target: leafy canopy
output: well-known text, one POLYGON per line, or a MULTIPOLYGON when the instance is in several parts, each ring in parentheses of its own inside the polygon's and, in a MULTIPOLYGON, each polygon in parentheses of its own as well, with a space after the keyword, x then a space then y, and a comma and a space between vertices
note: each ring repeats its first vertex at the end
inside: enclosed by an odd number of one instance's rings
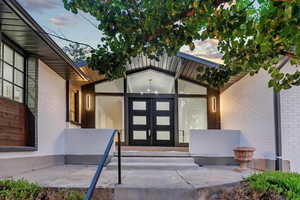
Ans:
POLYGON ((270 75, 269 87, 273 87, 277 91, 290 88, 294 85, 300 85, 300 73, 297 69, 293 74, 284 73, 275 66, 284 56, 290 57, 294 68, 300 63, 300 0, 204 0, 120 0, 63 0, 65 8, 76 14, 79 10, 93 15, 100 23, 99 28, 105 35, 97 48, 88 59, 90 67, 112 79, 123 76, 126 70, 125 65, 130 62, 131 58, 141 54, 155 60, 161 55, 165 54, 172 55, 176 54, 183 45, 188 45, 192 49, 196 48, 193 41, 214 38, 219 40, 218 49, 223 53, 224 64, 217 69, 207 68, 198 70, 198 80, 205 81, 214 87, 221 87, 233 76, 243 72, 252 75, 257 73, 262 69, 266 70, 270 75))

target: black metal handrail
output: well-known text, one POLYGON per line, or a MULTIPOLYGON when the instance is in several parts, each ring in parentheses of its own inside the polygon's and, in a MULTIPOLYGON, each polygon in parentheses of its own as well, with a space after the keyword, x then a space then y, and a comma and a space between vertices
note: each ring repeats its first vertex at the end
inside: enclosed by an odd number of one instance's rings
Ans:
POLYGON ((92 197, 98 181, 101 174, 102 170, 105 165, 107 159, 112 146, 114 142, 115 135, 117 134, 118 136, 118 177, 118 184, 121 184, 121 139, 120 132, 116 130, 115 129, 105 150, 104 155, 100 161, 99 161, 97 169, 90 185, 87 192, 85 198, 84 196, 84 200, 91 200, 92 197))

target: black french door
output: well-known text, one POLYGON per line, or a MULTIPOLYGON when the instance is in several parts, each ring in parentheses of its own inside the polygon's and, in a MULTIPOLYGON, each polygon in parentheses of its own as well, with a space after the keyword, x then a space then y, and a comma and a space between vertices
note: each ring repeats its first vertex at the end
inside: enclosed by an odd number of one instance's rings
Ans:
POLYGON ((129 145, 155 146, 174 146, 174 98, 149 98, 133 97, 129 97, 128 102, 128 108, 129 120, 128 118, 129 126, 129 145))

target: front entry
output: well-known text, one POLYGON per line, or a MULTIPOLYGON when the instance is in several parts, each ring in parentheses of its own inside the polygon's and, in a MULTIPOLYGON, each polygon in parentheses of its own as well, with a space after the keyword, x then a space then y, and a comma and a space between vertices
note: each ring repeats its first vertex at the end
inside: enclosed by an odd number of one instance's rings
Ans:
POLYGON ((174 110, 174 98, 149 98, 133 97, 129 97, 128 101, 129 125, 129 145, 146 146, 174 146, 174 110))

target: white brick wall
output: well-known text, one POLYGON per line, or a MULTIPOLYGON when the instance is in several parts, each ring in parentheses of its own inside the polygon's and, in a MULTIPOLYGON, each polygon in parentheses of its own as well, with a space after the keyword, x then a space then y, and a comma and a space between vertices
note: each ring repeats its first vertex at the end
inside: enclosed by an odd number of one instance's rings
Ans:
MULTIPOLYGON (((300 173, 300 86, 295 86, 292 88, 281 92, 281 116, 282 136, 282 140, 283 160, 289 160, 291 165, 291 170, 300 173)), ((286 72, 290 73, 296 70, 295 68, 288 63, 283 69, 286 72)))
POLYGON ((275 159, 274 122, 273 92, 267 85, 269 78, 268 74, 264 71, 261 72, 252 77, 251 76, 247 76, 242 79, 223 92, 220 97, 221 101, 221 125, 222 129, 239 130, 241 131, 241 146, 251 146, 256 148, 256 151, 254 155, 255 158, 268 159, 275 159))

